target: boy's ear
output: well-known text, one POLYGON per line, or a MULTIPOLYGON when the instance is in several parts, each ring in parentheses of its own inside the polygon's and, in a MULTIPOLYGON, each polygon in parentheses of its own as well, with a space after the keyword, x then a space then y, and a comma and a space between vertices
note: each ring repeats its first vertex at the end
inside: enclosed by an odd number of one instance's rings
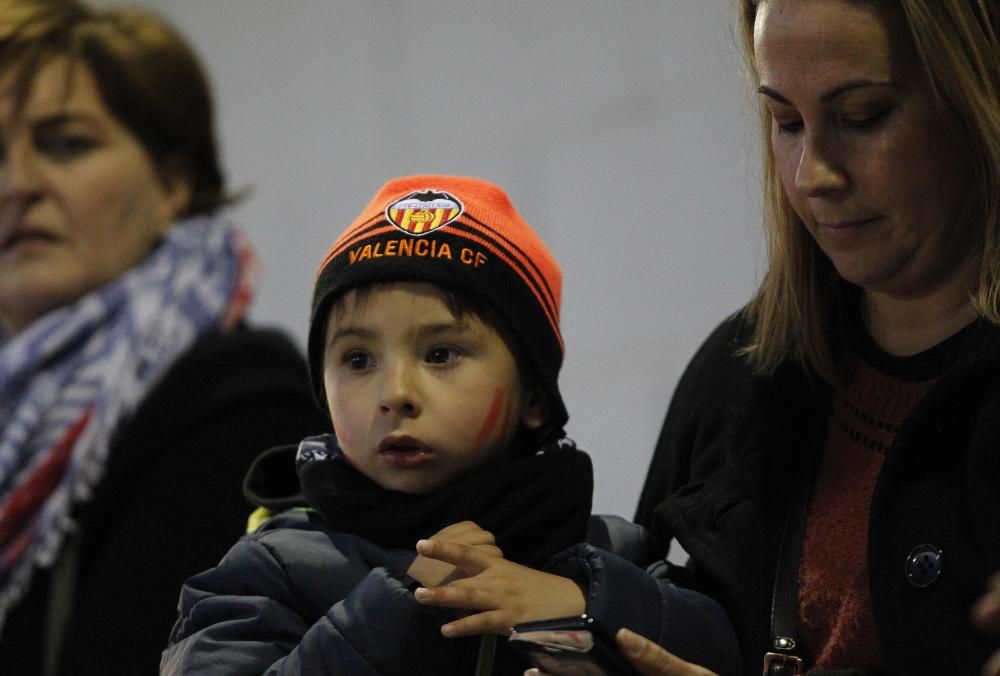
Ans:
POLYGON ((549 414, 549 404, 547 396, 541 387, 535 386, 528 394, 527 402, 523 412, 521 421, 525 428, 533 430, 538 429, 546 422, 549 414))

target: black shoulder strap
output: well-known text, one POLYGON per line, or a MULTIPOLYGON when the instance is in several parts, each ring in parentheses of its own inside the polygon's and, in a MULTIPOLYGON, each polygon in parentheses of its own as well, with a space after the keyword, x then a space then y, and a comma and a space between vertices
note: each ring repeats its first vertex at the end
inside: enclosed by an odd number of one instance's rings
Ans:
POLYGON ((795 397, 786 401, 788 411, 793 413, 793 420, 797 420, 791 435, 784 438, 797 440, 790 452, 782 456, 780 471, 787 477, 782 484, 786 489, 788 499, 782 536, 778 551, 772 596, 770 644, 763 659, 763 675, 768 676, 782 676, 805 673, 805 665, 801 657, 797 624, 799 607, 799 569, 810 498, 824 451, 832 391, 828 386, 796 368, 787 372, 797 379, 805 379, 782 385, 780 389, 795 397))
MULTIPOLYGON (((779 551, 772 596, 770 647, 764 658, 763 673, 768 676, 803 673, 803 662, 797 655, 798 571, 808 500, 808 491, 801 491, 806 494, 801 496, 793 495, 791 505, 787 516, 779 551)), ((798 485, 791 488, 796 493, 801 492, 798 485)), ((808 484, 804 480, 800 484, 808 484)))
POLYGON ((805 673, 804 662, 799 656, 797 619, 798 615, 799 567, 811 489, 822 448, 822 445, 810 447, 802 472, 789 486, 790 498, 777 561, 772 598, 770 644, 768 652, 764 655, 763 672, 765 676, 782 676, 805 673))

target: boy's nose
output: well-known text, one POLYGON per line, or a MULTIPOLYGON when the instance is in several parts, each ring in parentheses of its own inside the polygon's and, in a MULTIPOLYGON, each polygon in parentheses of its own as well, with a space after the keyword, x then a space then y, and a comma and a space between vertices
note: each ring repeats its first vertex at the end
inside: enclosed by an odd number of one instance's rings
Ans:
POLYGON ((394 413, 412 417, 420 414, 419 399, 412 369, 405 365, 397 364, 386 369, 380 406, 380 410, 384 414, 394 413))

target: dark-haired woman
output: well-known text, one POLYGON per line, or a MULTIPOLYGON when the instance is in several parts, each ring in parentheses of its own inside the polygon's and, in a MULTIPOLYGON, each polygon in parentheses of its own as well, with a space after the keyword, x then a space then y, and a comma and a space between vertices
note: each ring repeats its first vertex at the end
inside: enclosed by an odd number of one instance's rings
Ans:
POLYGON ((177 593, 184 578, 215 563, 244 525, 247 510, 239 486, 254 452, 316 431, 323 425, 308 389, 304 363, 294 346, 280 333, 246 328, 243 319, 253 291, 254 256, 243 236, 215 214, 227 199, 215 149, 210 93, 199 62, 183 39, 159 18, 136 10, 95 10, 68 0, 5 0, 0 15, 0 672, 16 674, 153 673, 175 615, 177 593))

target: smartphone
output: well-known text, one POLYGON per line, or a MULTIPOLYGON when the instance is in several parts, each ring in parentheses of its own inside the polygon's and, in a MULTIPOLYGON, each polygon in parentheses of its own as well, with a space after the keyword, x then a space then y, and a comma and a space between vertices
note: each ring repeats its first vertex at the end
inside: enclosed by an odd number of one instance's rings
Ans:
POLYGON ((553 676, 639 676, 636 672, 620 654, 611 634, 591 617, 585 614, 516 625, 509 638, 509 644, 526 657, 533 666, 553 676))

